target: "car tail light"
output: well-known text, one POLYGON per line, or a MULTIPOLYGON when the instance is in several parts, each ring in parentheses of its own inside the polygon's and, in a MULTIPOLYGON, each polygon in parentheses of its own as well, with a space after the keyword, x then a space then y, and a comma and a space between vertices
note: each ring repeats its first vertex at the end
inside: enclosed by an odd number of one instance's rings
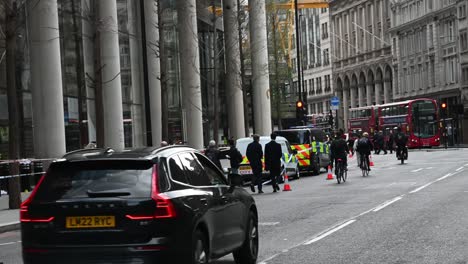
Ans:
POLYGON ((20 221, 23 222, 36 222, 47 223, 53 221, 55 217, 51 216, 52 217, 32 217, 29 213, 29 206, 34 198, 43 181, 46 176, 47 175, 43 175, 40 179, 33 191, 31 193, 29 197, 21 204, 20 211, 20 221))
POLYGON ((152 189, 151 198, 156 202, 156 208, 153 215, 126 215, 127 218, 131 220, 148 220, 159 219, 176 218, 176 212, 173 204, 169 197, 163 193, 159 193, 158 184, 157 185, 158 179, 158 168, 155 164, 153 168, 152 179, 152 189))

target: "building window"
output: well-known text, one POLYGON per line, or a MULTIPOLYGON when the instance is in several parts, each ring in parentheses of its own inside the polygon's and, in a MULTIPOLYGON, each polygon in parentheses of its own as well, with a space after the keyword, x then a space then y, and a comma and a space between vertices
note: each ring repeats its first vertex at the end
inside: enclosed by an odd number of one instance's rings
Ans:
POLYGON ((462 69, 462 82, 464 85, 468 85, 468 67, 466 67, 462 69))
POLYGON ((466 4, 461 4, 459 8, 459 19, 467 18, 466 17, 466 4))
POLYGON ((325 66, 330 64, 329 54, 329 50, 328 48, 323 51, 324 63, 325 66))
POLYGON ((328 10, 327 9, 329 8, 321 8, 321 12, 322 14, 327 12, 328 10))
POLYGON ((328 23, 323 23, 322 26, 322 39, 328 39, 329 36, 328 31, 328 23))
POLYGON ((448 24, 448 41, 450 42, 454 41, 454 21, 449 21, 448 24))
POLYGON ((467 31, 465 31, 460 34, 460 43, 461 51, 467 51, 468 49, 468 35, 467 31))

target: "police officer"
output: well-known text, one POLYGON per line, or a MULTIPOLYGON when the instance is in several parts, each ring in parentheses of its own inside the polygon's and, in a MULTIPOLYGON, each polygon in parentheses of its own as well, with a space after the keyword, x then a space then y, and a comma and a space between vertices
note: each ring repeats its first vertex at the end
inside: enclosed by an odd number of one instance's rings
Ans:
POLYGON ((265 166, 266 170, 270 172, 270 176, 273 188, 273 192, 279 191, 280 189, 277 183, 281 173, 281 166, 282 152, 281 145, 275 141, 278 134, 272 133, 270 142, 266 144, 265 149, 265 166))
POLYGON ((255 185, 259 186, 258 187, 258 192, 259 194, 263 193, 262 188, 262 162, 263 152, 261 144, 259 142, 260 138, 259 135, 253 135, 253 142, 249 144, 247 148, 246 155, 249 161, 253 174, 253 176, 252 181, 250 186, 252 192, 255 192, 255 185))

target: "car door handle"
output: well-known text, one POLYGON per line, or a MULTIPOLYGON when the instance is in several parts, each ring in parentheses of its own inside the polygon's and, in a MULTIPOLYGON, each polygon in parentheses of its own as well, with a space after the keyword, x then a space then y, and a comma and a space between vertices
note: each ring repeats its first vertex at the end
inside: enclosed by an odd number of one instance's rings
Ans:
POLYGON ((207 205, 208 203, 208 199, 206 198, 201 198, 200 201, 202 204, 207 205))

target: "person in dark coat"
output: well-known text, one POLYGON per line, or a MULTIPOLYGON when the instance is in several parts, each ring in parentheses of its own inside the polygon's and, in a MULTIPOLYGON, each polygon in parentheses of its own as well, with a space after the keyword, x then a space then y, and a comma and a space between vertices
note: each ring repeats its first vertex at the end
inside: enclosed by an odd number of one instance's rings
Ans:
POLYGON ((394 143, 394 137, 393 130, 390 130, 387 143, 387 148, 390 152, 391 155, 393 153, 394 145, 393 147, 394 143))
POLYGON ((205 151, 205 155, 219 168, 222 170, 222 166, 220 160, 220 152, 218 149, 214 140, 210 140, 208 148, 205 151))
POLYGON ((262 172, 263 168, 262 164, 263 152, 261 144, 259 143, 260 137, 257 135, 253 135, 253 142, 249 144, 247 148, 246 155, 249 161, 251 168, 252 168, 253 176, 251 185, 250 185, 252 192, 255 192, 255 185, 259 186, 258 187, 258 193, 263 193, 262 188, 262 172))
POLYGON ((243 159, 241 154, 239 150, 237 149, 235 145, 235 141, 231 139, 232 140, 229 140, 230 149, 229 149, 228 153, 230 161, 231 169, 231 173, 236 174, 238 174, 240 165, 241 164, 243 159))
POLYGON ((278 183, 277 183, 281 173, 281 169, 282 149, 280 144, 275 141, 278 134, 272 133, 270 142, 266 144, 265 149, 265 169, 270 172, 270 176, 274 193, 280 190, 278 183))

